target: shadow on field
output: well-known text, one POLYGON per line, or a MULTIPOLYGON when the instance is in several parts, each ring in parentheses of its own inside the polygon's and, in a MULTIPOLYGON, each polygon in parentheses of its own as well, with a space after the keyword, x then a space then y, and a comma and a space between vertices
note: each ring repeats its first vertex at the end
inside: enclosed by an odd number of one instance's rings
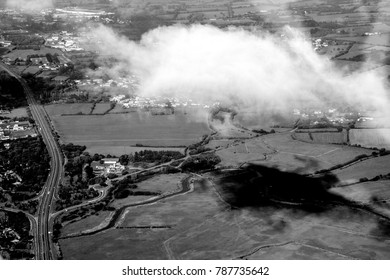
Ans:
POLYGON ((347 202, 344 198, 329 192, 329 189, 338 182, 337 177, 331 174, 327 174, 319 177, 309 177, 293 172, 285 172, 275 168, 252 164, 248 164, 239 170, 230 172, 222 177, 218 183, 218 186, 225 201, 235 208, 268 206, 277 202, 299 207, 312 212, 320 212, 330 207, 330 203, 343 203, 347 202))
MULTIPOLYGON (((285 172, 275 168, 252 164, 248 164, 240 169, 220 175, 216 187, 224 201, 229 204, 234 209, 248 208, 254 210, 261 209, 261 212, 269 212, 271 216, 274 209, 291 209, 289 216, 304 216, 307 214, 327 215, 330 219, 340 220, 340 219, 361 221, 374 219, 376 226, 374 230, 377 236, 390 237, 390 218, 386 217, 379 213, 370 205, 363 205, 345 198, 330 191, 339 181, 335 175, 331 174, 326 174, 315 177, 310 177, 292 172, 285 172)), ((280 221, 270 221, 274 223, 278 222, 274 227, 276 231, 283 231, 288 225, 284 218, 280 221)))

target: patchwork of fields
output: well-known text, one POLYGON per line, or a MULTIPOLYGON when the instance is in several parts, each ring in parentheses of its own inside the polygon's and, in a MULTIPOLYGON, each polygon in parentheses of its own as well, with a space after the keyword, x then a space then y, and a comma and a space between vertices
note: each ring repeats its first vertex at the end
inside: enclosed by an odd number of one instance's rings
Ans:
POLYGON ((341 206, 335 207, 322 213, 312 213, 302 210, 283 207, 262 206, 247 208, 229 209, 223 200, 223 196, 217 195, 211 183, 196 182, 194 191, 182 196, 173 197, 153 204, 131 208, 118 227, 89 236, 60 240, 63 255, 67 259, 241 259, 359 259, 386 259, 390 257, 390 253, 387 249, 389 240, 382 231, 376 217, 362 211, 341 206))

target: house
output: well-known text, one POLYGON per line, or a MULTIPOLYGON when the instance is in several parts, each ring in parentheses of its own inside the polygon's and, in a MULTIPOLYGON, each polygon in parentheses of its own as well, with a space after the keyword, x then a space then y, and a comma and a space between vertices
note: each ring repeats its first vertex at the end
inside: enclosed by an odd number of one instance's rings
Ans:
POLYGON ((0 40, 0 45, 3 47, 7 47, 11 46, 12 42, 13 41, 0 40))
POLYGON ((69 77, 65 76, 57 76, 52 79, 52 81, 56 82, 54 83, 62 84, 69 80, 69 77))
POLYGON ((95 161, 91 163, 91 166, 95 174, 102 174, 117 173, 121 173, 125 168, 124 166, 119 163, 119 159, 117 158, 106 158, 99 161, 95 161))
POLYGON ((101 160, 105 163, 103 164, 112 165, 116 165, 114 164, 119 163, 119 158, 105 158, 101 160))
POLYGON ((105 168, 106 168, 104 164, 102 164, 98 161, 93 161, 91 164, 92 169, 95 174, 99 174, 104 173, 105 168))

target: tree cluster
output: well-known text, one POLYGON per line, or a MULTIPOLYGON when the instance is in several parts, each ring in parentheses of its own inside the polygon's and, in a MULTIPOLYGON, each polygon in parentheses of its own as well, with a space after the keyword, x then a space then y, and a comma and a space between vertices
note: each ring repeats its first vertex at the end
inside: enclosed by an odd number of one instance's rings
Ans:
POLYGON ((139 162, 158 163, 162 163, 169 162, 169 161, 181 158, 185 156, 181 153, 177 151, 166 151, 145 150, 137 152, 133 154, 120 156, 119 161, 122 165, 126 165, 130 163, 131 162, 135 163, 139 162))
POLYGON ((59 199, 57 202, 56 209, 60 209, 79 204, 86 200, 92 199, 98 195, 97 191, 89 187, 89 181, 95 177, 92 169, 89 164, 95 159, 100 158, 100 156, 96 155, 92 157, 85 151, 86 147, 70 143, 61 147, 63 152, 67 159, 67 163, 65 165, 65 178, 64 182, 60 187, 58 193, 59 199))
POLYGON ((17 79, 11 76, 5 71, 1 71, 0 74, 0 109, 4 109, 8 110, 19 107, 27 105, 27 101, 25 97, 24 89, 17 79))
POLYGON ((29 248, 32 241, 32 237, 29 233, 30 229, 30 224, 28 218, 24 214, 20 212, 16 213, 8 212, 0 212, 0 242, 1 254, 4 258, 9 259, 30 259, 34 256, 31 252, 29 248), (14 242, 15 238, 14 234, 4 231, 10 229, 19 235, 20 239, 16 242, 14 242))
POLYGON ((191 157, 185 160, 180 168, 184 171, 194 172, 211 169, 215 168, 215 164, 216 165, 221 162, 221 160, 218 156, 213 153, 206 153, 208 154, 203 154, 191 157))
POLYGON ((50 168, 50 158, 45 145, 41 137, 29 137, 12 141, 11 140, 9 149, 1 148, 4 146, 0 144, 0 174, 4 174, 8 171, 12 171, 22 178, 22 180, 18 185, 16 177, 5 177, 1 183, 1 187, 4 192, 3 195, 3 200, 5 196, 9 202, 13 202, 25 200, 36 196, 41 190, 46 181, 50 168))

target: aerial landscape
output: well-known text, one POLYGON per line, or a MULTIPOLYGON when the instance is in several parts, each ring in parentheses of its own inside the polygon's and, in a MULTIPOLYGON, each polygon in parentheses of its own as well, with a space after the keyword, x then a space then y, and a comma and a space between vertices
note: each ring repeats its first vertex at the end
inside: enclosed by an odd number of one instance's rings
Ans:
POLYGON ((0 0, 0 259, 35 260, 390 260, 390 2, 383 0, 20 0, 0 0))

